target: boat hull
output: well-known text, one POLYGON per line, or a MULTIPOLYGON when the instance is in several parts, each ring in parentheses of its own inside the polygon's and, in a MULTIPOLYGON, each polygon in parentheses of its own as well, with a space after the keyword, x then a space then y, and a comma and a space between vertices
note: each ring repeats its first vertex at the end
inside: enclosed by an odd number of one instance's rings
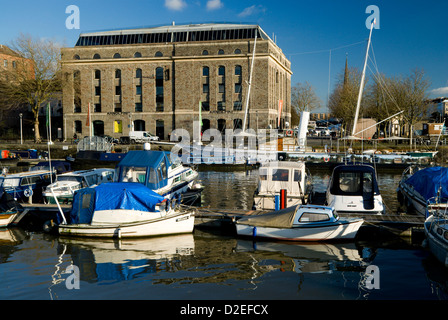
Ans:
POLYGON ((12 213, 4 213, 0 214, 0 228, 8 227, 9 225, 13 223, 18 214, 18 212, 14 212, 12 213))
POLYGON ((441 225, 434 220, 438 219, 431 215, 425 222, 425 233, 430 251, 445 267, 448 267, 448 235, 447 222, 445 219, 443 224, 441 225))
POLYGON ((278 240, 301 241, 318 241, 341 240, 347 240, 354 239, 359 229, 364 221, 363 219, 349 219, 326 225, 312 226, 294 226, 291 228, 281 228, 263 227, 240 224, 236 223, 237 234, 241 236, 246 236, 275 239, 278 240))
POLYGON ((87 237, 114 238, 121 238, 144 237, 186 233, 191 233, 194 228, 194 216, 192 212, 182 212, 175 214, 170 214, 166 216, 155 219, 121 223, 105 223, 62 225, 58 226, 59 235, 87 237))

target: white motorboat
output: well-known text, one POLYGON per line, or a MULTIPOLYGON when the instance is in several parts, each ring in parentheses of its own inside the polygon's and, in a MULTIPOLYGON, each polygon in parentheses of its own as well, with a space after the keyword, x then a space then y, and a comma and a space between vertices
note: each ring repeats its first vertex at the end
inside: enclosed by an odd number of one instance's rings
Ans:
POLYGON ((236 221, 236 229, 238 235, 282 240, 303 241, 321 241, 354 239, 364 220, 359 218, 340 219, 333 208, 314 205, 302 205, 300 206, 287 208, 282 210, 260 215, 249 216, 241 218, 236 221))
POLYGON ((29 210, 28 208, 26 209, 23 208, 22 205, 15 200, 12 195, 6 192, 2 189, 0 189, 0 228, 17 225, 20 220, 26 215, 29 210))
POLYGON ((448 199, 448 168, 437 166, 424 168, 416 166, 410 166, 404 170, 397 189, 397 197, 400 204, 405 206, 408 211, 414 211, 417 213, 427 217, 428 206, 431 206, 430 210, 434 210, 436 206, 439 209, 444 209, 448 208, 448 202, 445 200, 448 199))
POLYGON ((376 177, 375 169, 371 165, 363 164, 356 164, 350 165, 346 164, 335 167, 329 182, 326 194, 326 205, 333 207, 338 213, 361 214, 384 214, 385 208, 382 197, 380 193, 376 177))
POLYGON ((48 203, 55 203, 54 196, 56 196, 59 202, 72 202, 74 192, 80 189, 99 185, 106 182, 112 182, 114 179, 114 169, 103 168, 99 169, 81 170, 58 175, 55 182, 47 186, 43 192, 44 200, 48 203))
POLYGON ((176 159, 173 163, 170 152, 150 150, 140 150, 136 151, 129 151, 123 160, 116 167, 116 182, 138 182, 144 185, 158 194, 163 196, 168 199, 176 198, 178 201, 188 192, 194 190, 200 193, 203 189, 195 183, 198 173, 193 168, 182 165, 180 159, 176 159))
POLYGON ((259 210, 277 210, 301 204, 306 204, 313 189, 311 181, 311 177, 305 166, 305 162, 287 161, 273 161, 262 165, 259 169, 259 178, 258 187, 254 195, 254 201, 253 208, 259 210))
POLYGON ((448 220, 446 215, 446 211, 434 211, 426 220, 424 224, 425 233, 428 245, 430 250, 435 257, 446 267, 448 267, 448 220))
POLYGON ((114 182, 102 184, 94 188, 87 188, 79 190, 75 194, 71 212, 67 220, 62 214, 57 227, 60 235, 90 237, 122 238, 155 236, 171 234, 190 233, 194 230, 194 215, 192 211, 185 211, 175 206, 175 201, 169 201, 164 197, 159 195, 140 183, 119 183, 114 182))

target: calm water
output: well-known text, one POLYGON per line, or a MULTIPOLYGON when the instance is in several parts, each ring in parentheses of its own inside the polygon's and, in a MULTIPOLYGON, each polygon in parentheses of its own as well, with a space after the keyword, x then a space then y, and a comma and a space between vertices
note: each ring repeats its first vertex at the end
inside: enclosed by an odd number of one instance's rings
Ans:
MULTIPOLYGON (((0 299, 70 300, 74 299, 191 300, 265 300, 313 300, 318 299, 349 300, 445 300, 448 296, 448 273, 420 243, 412 243, 403 238, 379 242, 352 242, 340 244, 295 244, 280 242, 254 242, 216 231, 195 229, 194 234, 135 240, 106 241, 80 240, 52 236, 41 233, 30 233, 18 228, 0 230, 0 299), (379 288, 367 289, 366 284, 366 269, 369 264, 377 266, 380 273, 379 288), (76 265, 79 271, 79 289, 72 287, 77 283, 73 272, 66 269, 76 265)), ((213 208, 250 208, 258 176, 257 171, 243 172, 222 172, 206 171, 200 173, 201 182, 206 188, 203 198, 203 205, 213 208)), ((401 174, 379 174, 380 188, 390 211, 397 209, 395 189, 401 174)), ((323 191, 329 178, 329 172, 313 172, 316 189, 323 191)))

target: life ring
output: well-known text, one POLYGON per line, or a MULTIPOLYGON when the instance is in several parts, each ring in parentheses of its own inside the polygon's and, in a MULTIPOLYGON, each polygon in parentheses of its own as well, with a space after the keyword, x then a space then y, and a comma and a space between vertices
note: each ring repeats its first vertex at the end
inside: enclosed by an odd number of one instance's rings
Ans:
POLYGON ((292 136, 293 133, 292 130, 287 130, 286 133, 287 136, 292 136))
POLYGON ((27 197, 31 197, 33 194, 33 190, 30 188, 28 188, 24 190, 24 196, 27 197))
POLYGON ((324 161, 327 162, 329 162, 330 158, 331 157, 324 157, 324 161))

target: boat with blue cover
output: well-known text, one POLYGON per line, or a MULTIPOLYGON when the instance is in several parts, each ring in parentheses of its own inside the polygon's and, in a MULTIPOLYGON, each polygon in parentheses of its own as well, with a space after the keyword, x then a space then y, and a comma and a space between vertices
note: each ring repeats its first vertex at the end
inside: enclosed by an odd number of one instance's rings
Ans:
POLYGON ((192 168, 182 165, 180 159, 171 156, 172 154, 166 151, 146 150, 137 150, 133 151, 129 151, 116 167, 116 182, 136 182, 141 183, 158 194, 168 199, 176 198, 178 201, 182 199, 184 203, 191 199, 187 199, 187 195, 192 197, 200 195, 202 188, 195 183, 199 173, 192 168))
POLYGON ((94 188, 86 188, 77 191, 74 196, 72 208, 67 220, 63 214, 59 215, 57 228, 60 235, 90 237, 124 238, 156 236, 172 234, 189 233, 194 230, 194 212, 180 208, 175 200, 170 201, 140 183, 130 182, 122 183, 116 182, 102 184, 94 188))
POLYGON ((413 211, 427 217, 428 206, 431 206, 430 210, 435 210, 437 206, 438 210, 444 210, 448 207, 447 203, 448 202, 442 199, 448 199, 448 168, 439 166, 422 168, 417 166, 409 166, 403 173, 397 189, 397 197, 400 204, 405 205, 409 211, 413 211))

